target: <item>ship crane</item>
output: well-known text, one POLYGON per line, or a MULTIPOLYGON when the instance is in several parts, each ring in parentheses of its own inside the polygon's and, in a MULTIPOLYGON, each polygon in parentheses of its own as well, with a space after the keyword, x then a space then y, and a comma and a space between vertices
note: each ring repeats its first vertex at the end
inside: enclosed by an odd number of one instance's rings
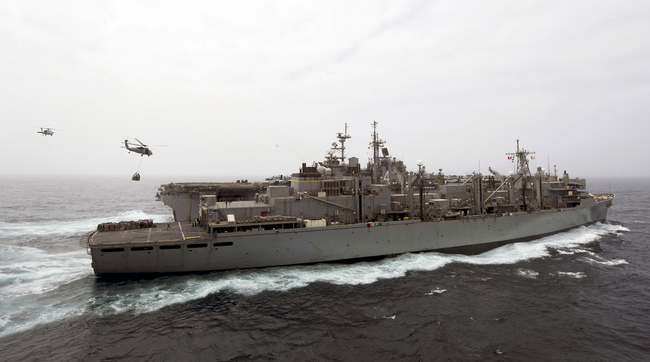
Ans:
POLYGON ((491 172, 499 182, 502 183, 505 181, 506 177, 497 171, 492 169, 493 168, 489 167, 490 174, 491 172))
POLYGON ((408 193, 409 207, 411 210, 411 216, 413 216, 414 209, 415 205, 414 194, 416 187, 419 188, 419 208, 420 218, 423 218, 424 214, 424 205, 423 201, 424 193, 424 177, 426 174, 426 170, 423 164, 423 160, 418 160, 417 163, 418 169, 418 173, 412 173, 409 179, 408 188, 408 193))

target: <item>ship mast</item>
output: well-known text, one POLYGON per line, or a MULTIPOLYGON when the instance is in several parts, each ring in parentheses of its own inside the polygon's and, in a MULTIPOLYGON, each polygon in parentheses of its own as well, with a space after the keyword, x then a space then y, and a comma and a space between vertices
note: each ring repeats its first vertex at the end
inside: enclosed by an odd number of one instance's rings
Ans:
POLYGON ((527 210, 528 206, 526 202, 527 193, 526 191, 526 187, 528 180, 528 176, 532 176, 530 172, 529 165, 528 156, 536 153, 533 151, 528 151, 523 148, 519 148, 519 140, 517 140, 517 153, 506 153, 513 162, 515 157, 517 158, 517 168, 516 172, 518 176, 517 181, 521 179, 521 193, 523 208, 523 210, 527 210))
POLYGON ((346 162, 345 161, 345 141, 351 137, 347 132, 348 127, 346 122, 345 125, 345 130, 344 134, 340 133, 337 134, 337 138, 338 138, 341 145, 340 148, 335 147, 332 149, 336 150, 340 150, 341 154, 340 158, 342 163, 346 162))
POLYGON ((379 148, 385 144, 384 140, 380 140, 376 129, 378 124, 376 121, 373 121, 373 141, 371 145, 373 148, 373 164, 372 179, 372 183, 376 184, 379 183, 379 174, 378 176, 380 160, 379 152, 379 148))
POLYGON ((533 151, 528 151, 523 148, 520 149, 519 145, 519 141, 517 138, 517 151, 514 153, 505 153, 514 162, 515 157, 517 160, 517 168, 516 173, 520 174, 524 176, 531 175, 529 167, 528 156, 536 153, 533 151))
POLYGON ((346 163, 345 162, 345 141, 352 137, 347 134, 347 122, 345 125, 345 133, 337 133, 337 137, 340 143, 340 148, 335 141, 331 149, 326 157, 326 163, 328 166, 332 166, 346 163), (340 152, 342 156, 335 156, 335 152, 340 152))

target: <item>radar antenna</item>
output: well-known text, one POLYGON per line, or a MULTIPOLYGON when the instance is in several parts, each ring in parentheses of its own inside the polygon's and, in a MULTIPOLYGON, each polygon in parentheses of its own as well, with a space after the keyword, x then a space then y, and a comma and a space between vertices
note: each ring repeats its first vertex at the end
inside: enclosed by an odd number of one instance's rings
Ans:
MULTIPOLYGON (((510 160, 515 161, 515 157, 517 160, 517 166, 516 173, 523 175, 531 175, 529 167, 528 155, 532 155, 536 153, 533 151, 528 151, 523 148, 520 149, 519 144, 519 140, 517 140, 517 151, 514 153, 506 153, 510 160)), ((531 160, 533 157, 531 156, 531 160)))

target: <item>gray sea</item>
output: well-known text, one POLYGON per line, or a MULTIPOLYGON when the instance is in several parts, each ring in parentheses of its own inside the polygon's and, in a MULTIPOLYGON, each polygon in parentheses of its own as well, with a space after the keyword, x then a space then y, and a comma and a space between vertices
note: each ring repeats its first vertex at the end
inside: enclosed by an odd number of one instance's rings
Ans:
POLYGON ((78 243, 81 237, 102 222, 149 218, 157 222, 172 221, 171 209, 154 199, 159 184, 192 180, 148 179, 144 175, 140 183, 127 178, 0 177, 0 360, 5 361, 285 361, 484 361, 649 361, 650 351, 650 179, 607 179, 587 180, 590 192, 613 192, 617 195, 607 221, 526 243, 511 244, 476 256, 429 253, 407 254, 370 262, 323 264, 157 277, 120 282, 100 280, 93 275, 90 257, 78 243))

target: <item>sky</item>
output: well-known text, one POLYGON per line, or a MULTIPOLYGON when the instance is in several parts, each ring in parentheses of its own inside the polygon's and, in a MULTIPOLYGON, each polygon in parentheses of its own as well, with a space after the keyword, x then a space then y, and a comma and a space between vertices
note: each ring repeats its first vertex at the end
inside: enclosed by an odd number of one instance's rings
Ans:
POLYGON ((422 160, 427 170, 451 174, 488 173, 489 166, 504 174, 513 169, 505 154, 516 150, 518 139, 522 148, 536 152, 530 166, 568 172, 571 177, 650 177, 650 1, 104 1, 0 1, 0 175, 72 176, 87 175, 129 177, 138 170, 143 177, 167 177, 176 181, 207 181, 260 180, 271 175, 297 173, 301 164, 323 160, 339 132, 348 131, 346 155, 368 162, 373 121, 392 156, 404 161, 410 170, 417 170, 416 161, 422 160), (141 157, 119 146, 136 138, 151 146, 153 157, 141 157), (55 129, 53 137, 37 134, 41 126, 55 129))

